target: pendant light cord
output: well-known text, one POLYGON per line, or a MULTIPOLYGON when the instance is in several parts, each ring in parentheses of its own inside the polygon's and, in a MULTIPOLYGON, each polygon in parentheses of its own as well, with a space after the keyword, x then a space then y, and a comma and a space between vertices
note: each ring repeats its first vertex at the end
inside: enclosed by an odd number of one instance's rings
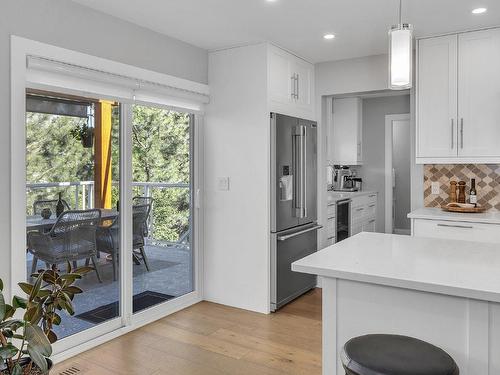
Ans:
POLYGON ((399 23, 402 27, 402 0, 399 0, 399 23))

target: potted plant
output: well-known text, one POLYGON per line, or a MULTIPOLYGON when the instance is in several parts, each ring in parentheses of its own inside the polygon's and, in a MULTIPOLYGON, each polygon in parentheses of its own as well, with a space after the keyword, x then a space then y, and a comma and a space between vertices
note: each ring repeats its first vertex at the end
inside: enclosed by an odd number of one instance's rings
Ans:
POLYGON ((23 375, 48 374, 52 365, 50 358, 52 351, 51 344, 58 340, 52 328, 61 322, 61 310, 74 316, 73 299, 76 294, 82 293, 81 289, 74 285, 75 281, 79 279, 93 268, 84 267, 73 269, 68 262, 68 268, 66 273, 60 273, 55 264, 50 270, 42 270, 31 276, 35 279, 33 283, 19 283, 20 288, 26 293, 26 297, 13 296, 11 304, 7 304, 3 295, 3 283, 0 278, 0 375, 23 375))
POLYGON ((71 130, 71 133, 75 139, 79 140, 82 142, 82 146, 85 148, 92 148, 93 146, 93 140, 94 134, 93 127, 90 127, 87 122, 85 122, 82 124, 77 125, 77 127, 71 130))

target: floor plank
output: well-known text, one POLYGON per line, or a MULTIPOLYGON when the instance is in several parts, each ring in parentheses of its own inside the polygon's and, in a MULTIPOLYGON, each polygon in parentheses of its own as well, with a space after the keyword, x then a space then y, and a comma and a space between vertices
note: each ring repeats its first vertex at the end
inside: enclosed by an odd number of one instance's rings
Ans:
POLYGON ((234 374, 249 375, 255 374, 270 375, 321 375, 321 291, 317 289, 309 292, 274 314, 265 315, 208 302, 202 302, 88 351, 57 365, 51 373, 57 375, 73 366, 79 369, 82 375, 92 374, 99 375, 117 374, 164 375, 230 375, 234 374))

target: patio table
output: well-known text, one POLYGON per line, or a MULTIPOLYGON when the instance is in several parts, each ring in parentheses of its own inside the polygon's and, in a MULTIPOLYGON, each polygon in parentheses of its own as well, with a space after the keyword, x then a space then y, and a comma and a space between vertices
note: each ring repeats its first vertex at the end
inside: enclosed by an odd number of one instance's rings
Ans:
MULTIPOLYGON (((56 215, 54 214, 48 219, 43 219, 40 215, 28 216, 26 218, 26 230, 29 231, 50 229, 55 223, 57 219, 56 215)), ((116 209, 100 209, 101 213, 101 220, 111 220, 117 217, 119 213, 116 209)))

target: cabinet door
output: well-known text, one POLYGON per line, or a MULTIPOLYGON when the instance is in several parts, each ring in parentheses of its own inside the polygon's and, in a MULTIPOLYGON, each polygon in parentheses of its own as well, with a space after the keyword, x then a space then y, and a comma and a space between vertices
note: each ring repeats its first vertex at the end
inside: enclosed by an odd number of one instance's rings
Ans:
POLYGON ((362 230, 364 232, 375 232, 376 230, 376 219, 370 219, 363 223, 362 230))
POLYGON ((271 100, 283 103, 292 103, 292 75, 290 59, 286 53, 272 48, 269 52, 269 95, 271 100))
POLYGON ((418 77, 417 88, 418 92, 417 125, 417 157, 435 158, 444 157, 457 157, 457 151, 457 35, 440 37, 420 40, 418 47, 418 77))
POLYGON ((312 65, 304 61, 298 60, 300 59, 295 59, 291 66, 292 72, 295 73, 297 81, 295 89, 296 91, 296 104, 303 106, 311 106, 312 89, 313 69, 312 65))
POLYGON ((331 160, 334 164, 347 165, 358 165, 362 164, 362 153, 361 149, 362 131, 361 127, 362 109, 362 101, 358 98, 344 98, 342 99, 334 99, 333 102, 332 128, 331 135, 328 140, 332 148, 331 152, 333 161, 331 160))
POLYGON ((458 77, 459 87, 458 95, 459 101, 459 157, 500 157, 500 29, 482 31, 467 33, 459 35, 459 73, 458 77))

